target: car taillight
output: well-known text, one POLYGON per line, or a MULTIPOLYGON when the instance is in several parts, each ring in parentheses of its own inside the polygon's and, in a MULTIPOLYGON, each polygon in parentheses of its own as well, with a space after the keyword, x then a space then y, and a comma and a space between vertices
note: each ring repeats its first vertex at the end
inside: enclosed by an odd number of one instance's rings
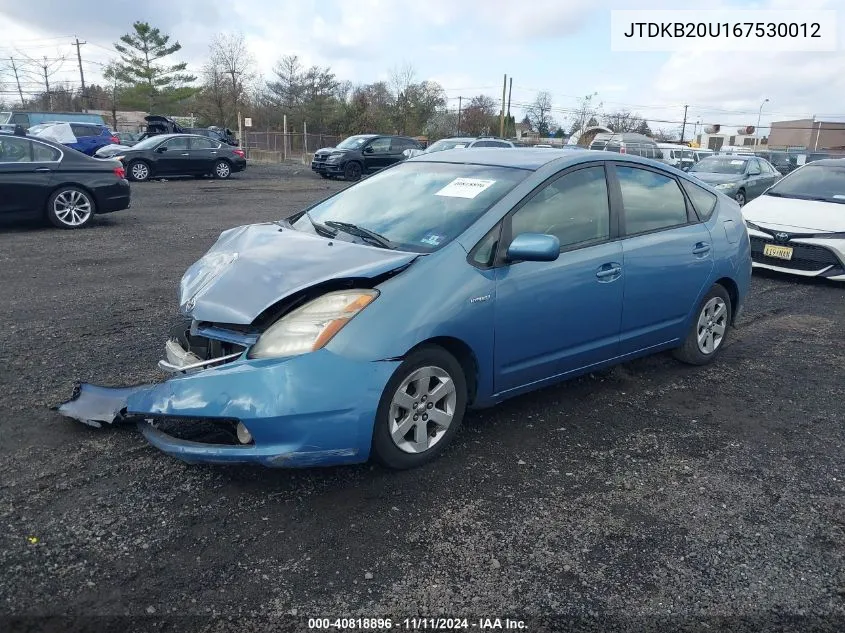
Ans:
POLYGON ((621 146, 620 149, 620 153, 622 154, 626 154, 626 150, 625 146, 621 146))
POLYGON ((245 158, 245 152, 241 149, 236 149, 232 152, 236 155, 242 158, 245 158))
POLYGON ((112 137, 111 135, 110 142, 113 144, 119 144, 120 142, 120 141, 119 137, 113 135, 112 137))
POLYGON ((113 171, 118 178, 123 179, 125 178, 126 174, 125 169, 122 167, 115 167, 113 171))

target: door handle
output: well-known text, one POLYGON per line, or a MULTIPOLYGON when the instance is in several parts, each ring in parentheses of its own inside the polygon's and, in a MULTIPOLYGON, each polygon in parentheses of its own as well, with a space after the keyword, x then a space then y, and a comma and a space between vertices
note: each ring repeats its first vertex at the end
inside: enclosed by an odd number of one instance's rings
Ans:
POLYGON ((601 266, 596 273, 597 278, 602 281, 611 281, 619 277, 621 274, 622 267, 617 264, 606 264, 601 266))
POLYGON ((701 254, 705 254, 709 252, 711 248, 710 244, 705 242, 698 242, 695 246, 692 253, 697 255, 701 254))
POLYGON ((183 153, 180 154, 183 156, 187 156, 191 155, 187 152, 183 153))
POLYGON ((36 168, 34 171, 37 173, 43 173, 53 171, 49 168, 45 167, 40 167, 42 168, 36 168))

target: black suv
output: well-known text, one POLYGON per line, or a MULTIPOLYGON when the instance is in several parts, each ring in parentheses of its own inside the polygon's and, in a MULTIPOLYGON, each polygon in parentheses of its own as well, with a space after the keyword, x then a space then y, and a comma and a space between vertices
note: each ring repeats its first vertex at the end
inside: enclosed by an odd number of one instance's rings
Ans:
POLYGON ((422 144, 410 137, 367 134, 352 136, 344 140, 335 147, 318 149, 311 164, 311 169, 325 178, 344 176, 345 180, 354 181, 359 180, 363 174, 372 173, 401 161, 405 158, 403 152, 408 149, 423 150, 422 144))
POLYGON ((592 150, 598 150, 613 151, 619 153, 635 155, 664 162, 662 158, 662 152, 655 141, 651 138, 638 133, 598 133, 588 148, 592 150))

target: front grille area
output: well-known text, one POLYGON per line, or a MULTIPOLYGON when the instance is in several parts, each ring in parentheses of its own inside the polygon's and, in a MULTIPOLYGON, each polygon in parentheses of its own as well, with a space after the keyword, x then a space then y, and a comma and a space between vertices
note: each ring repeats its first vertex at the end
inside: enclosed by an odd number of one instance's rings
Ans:
POLYGON ((326 154, 315 154, 314 159, 314 163, 319 164, 324 164, 329 156, 326 154))
POLYGON ((802 271, 818 271, 831 266, 839 267, 841 264, 833 252, 824 247, 813 245, 794 243, 787 243, 782 245, 794 248, 792 260, 786 260, 765 256, 763 252, 765 244, 776 243, 756 236, 751 236, 751 248, 752 260, 757 263, 802 271))
POLYGON ((152 417, 153 426, 174 438, 196 442, 211 444, 242 446, 237 439, 236 432, 237 420, 179 417, 152 417))

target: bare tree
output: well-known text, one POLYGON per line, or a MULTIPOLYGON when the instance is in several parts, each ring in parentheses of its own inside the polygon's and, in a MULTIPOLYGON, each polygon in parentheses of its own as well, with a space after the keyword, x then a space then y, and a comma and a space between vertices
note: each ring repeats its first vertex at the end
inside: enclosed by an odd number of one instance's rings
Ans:
POLYGON ((461 131, 469 135, 476 135, 489 134, 491 129, 495 127, 495 118, 497 111, 497 103, 494 99, 487 95, 482 94, 472 98, 469 103, 463 110, 461 120, 461 131))
POLYGON ((216 65, 220 71, 226 76, 230 83, 232 105, 237 109, 241 103, 248 84, 253 83, 257 76, 252 69, 255 65, 255 58, 249 50, 243 33, 218 34, 214 37, 210 46, 210 62, 216 65))
POLYGON ((416 73, 415 68, 410 63, 406 62, 401 65, 395 67, 391 70, 389 82, 393 95, 395 109, 394 117, 398 133, 399 132, 405 135, 410 111, 413 106, 410 93, 413 86, 416 73))
POLYGON ((591 123, 591 121, 598 121, 603 103, 594 101, 598 94, 596 92, 579 99, 579 103, 572 115, 572 123, 570 129, 570 134, 572 134, 598 123, 591 123))
POLYGON ((603 118, 604 125, 612 131, 616 133, 637 132, 642 126, 644 119, 638 115, 627 110, 619 110, 606 114, 603 118))
POLYGON ((674 130, 662 128, 655 131, 653 136, 655 140, 661 142, 665 142, 674 141, 679 139, 679 134, 677 130, 674 130))
POLYGON ((555 121, 551 114, 553 105, 550 93, 541 90, 537 95, 534 101, 527 109, 527 115, 532 126, 541 136, 547 136, 555 125, 555 121))

